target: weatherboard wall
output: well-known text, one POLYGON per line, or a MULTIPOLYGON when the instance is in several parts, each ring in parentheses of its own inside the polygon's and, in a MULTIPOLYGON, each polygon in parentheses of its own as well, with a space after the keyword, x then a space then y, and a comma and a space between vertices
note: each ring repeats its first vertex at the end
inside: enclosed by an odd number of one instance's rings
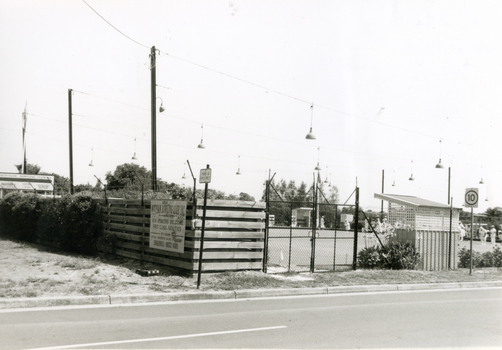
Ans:
MULTIPOLYGON (((217 200, 209 200, 207 204, 202 265, 202 272, 241 270, 260 270, 263 266, 263 255, 265 232, 265 204, 261 202, 217 200)), ((185 244, 183 253, 179 253, 156 249, 149 247, 151 201, 145 200, 143 204, 140 200, 108 199, 108 203, 103 200, 97 200, 102 208, 104 224, 104 233, 116 238, 115 255, 167 266, 173 268, 194 272, 198 271, 203 210, 202 200, 198 201, 196 207, 189 201, 187 207, 185 235, 185 244)))

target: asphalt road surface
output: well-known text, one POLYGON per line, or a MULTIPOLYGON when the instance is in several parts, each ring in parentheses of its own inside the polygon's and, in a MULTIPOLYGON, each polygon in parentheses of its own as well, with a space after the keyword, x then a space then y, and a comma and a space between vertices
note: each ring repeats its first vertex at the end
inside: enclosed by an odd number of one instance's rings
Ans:
POLYGON ((487 347, 502 348, 502 288, 481 288, 477 289, 373 293, 205 302, 126 305, 122 306, 57 308, 37 310, 0 310, 0 349, 66 348, 83 349, 101 349, 232 348, 374 348, 487 347))

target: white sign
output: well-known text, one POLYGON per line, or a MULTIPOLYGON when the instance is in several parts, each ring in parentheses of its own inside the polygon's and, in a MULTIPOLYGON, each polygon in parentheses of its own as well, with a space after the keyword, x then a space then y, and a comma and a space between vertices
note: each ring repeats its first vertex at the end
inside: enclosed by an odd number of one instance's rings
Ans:
POLYGON ((151 213, 150 236, 149 247, 157 249, 182 253, 184 252, 184 246, 186 219, 186 212, 187 202, 179 200, 151 200, 151 213))
POLYGON ((201 169, 200 172, 199 183, 210 183, 211 181, 211 169, 201 169))
POLYGON ((464 206, 469 207, 476 208, 478 207, 478 203, 479 195, 478 188, 466 188, 465 195, 465 202, 464 206))

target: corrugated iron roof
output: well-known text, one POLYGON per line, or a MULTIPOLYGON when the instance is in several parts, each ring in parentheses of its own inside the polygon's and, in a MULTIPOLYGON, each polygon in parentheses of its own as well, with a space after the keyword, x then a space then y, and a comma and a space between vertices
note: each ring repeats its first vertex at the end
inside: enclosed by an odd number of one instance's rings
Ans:
MULTIPOLYGON (((449 205, 436 202, 421 198, 412 196, 403 195, 387 194, 383 194, 375 193, 374 196, 375 198, 388 201, 394 203, 400 204, 413 207, 418 207, 439 208, 449 208, 449 205)), ((462 208, 454 207, 454 209, 460 209, 462 208)))

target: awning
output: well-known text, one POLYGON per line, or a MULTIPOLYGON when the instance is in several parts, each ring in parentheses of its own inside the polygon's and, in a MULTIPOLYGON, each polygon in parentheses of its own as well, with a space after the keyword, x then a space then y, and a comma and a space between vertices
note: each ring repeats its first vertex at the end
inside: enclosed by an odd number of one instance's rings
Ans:
POLYGON ((30 191, 34 191, 34 189, 32 185, 28 182, 16 182, 14 183, 17 190, 30 191))
POLYGON ((50 183, 45 183, 31 182, 29 183, 33 186, 36 191, 53 191, 53 185, 50 183))
POLYGON ((16 190, 16 188, 13 182, 10 182, 0 181, 0 188, 3 189, 11 189, 16 190))

